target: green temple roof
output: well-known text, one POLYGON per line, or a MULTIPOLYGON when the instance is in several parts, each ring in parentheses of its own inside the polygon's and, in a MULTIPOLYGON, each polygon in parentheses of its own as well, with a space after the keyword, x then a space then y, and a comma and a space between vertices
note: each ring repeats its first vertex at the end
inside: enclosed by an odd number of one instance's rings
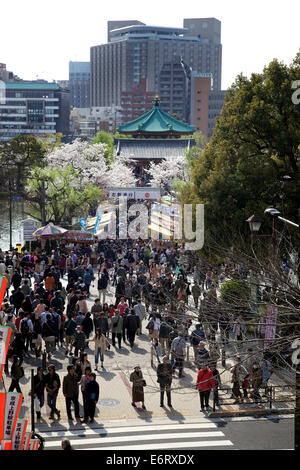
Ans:
POLYGON ((133 134, 179 134, 191 134, 195 132, 195 128, 186 123, 185 123, 174 118, 162 110, 159 106, 159 99, 155 98, 155 103, 151 110, 145 114, 134 120, 119 126, 118 130, 120 133, 133 134))

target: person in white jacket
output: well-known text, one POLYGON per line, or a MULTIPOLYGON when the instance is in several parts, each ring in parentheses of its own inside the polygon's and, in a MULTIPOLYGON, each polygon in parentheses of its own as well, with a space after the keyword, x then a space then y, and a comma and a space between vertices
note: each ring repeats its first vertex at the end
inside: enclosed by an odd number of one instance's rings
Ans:
POLYGON ((98 367, 99 357, 100 355, 101 367, 102 368, 104 367, 103 362, 104 364, 104 355, 108 348, 109 350, 110 348, 110 344, 106 338, 102 333, 100 329, 96 329, 95 335, 93 339, 89 339, 88 341, 94 341, 95 343, 95 348, 94 352, 95 358, 95 368, 97 371, 98 367))

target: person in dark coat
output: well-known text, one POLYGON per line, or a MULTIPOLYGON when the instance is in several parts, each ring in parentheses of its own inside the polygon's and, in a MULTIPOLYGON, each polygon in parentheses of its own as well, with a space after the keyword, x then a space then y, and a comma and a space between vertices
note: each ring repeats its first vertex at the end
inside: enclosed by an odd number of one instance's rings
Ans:
POLYGON ((67 414, 69 420, 72 420, 71 407, 71 402, 73 402, 74 406, 75 413, 75 417, 79 419, 80 418, 79 411, 79 404, 78 400, 79 390, 79 380, 77 374, 75 373, 75 369, 74 365, 70 365, 67 367, 68 375, 64 376, 63 383, 63 393, 65 397, 67 414))
POLYGON ((15 334, 15 337, 11 345, 12 351, 13 356, 17 356, 19 359, 19 366, 21 366, 23 362, 23 356, 25 352, 25 342, 21 333, 19 332, 15 334))
MULTIPOLYGON (((37 374, 34 376, 33 381, 33 388, 34 398, 37 398, 39 401, 40 409, 43 407, 44 403, 44 393, 46 384, 45 381, 45 377, 43 369, 39 366, 37 369, 37 374)), ((36 411, 38 421, 40 418, 41 420, 41 411, 39 410, 40 411, 36 411)))
POLYGON ((56 407, 56 403, 58 394, 61 384, 59 375, 56 373, 54 364, 50 364, 48 367, 48 372, 45 376, 45 381, 47 393, 47 403, 50 410, 50 415, 49 419, 54 419, 54 413, 60 418, 60 411, 56 407))
POLYGON ((127 329, 127 337, 131 347, 133 347, 136 333, 138 329, 140 324, 140 320, 138 315, 136 315, 134 310, 132 309, 129 314, 125 317, 125 326, 127 329))
POLYGON ((19 366, 18 362, 18 358, 17 356, 13 356, 13 363, 11 369, 11 375, 12 379, 11 384, 8 391, 13 392, 15 388, 18 393, 22 393, 19 383, 20 378, 24 377, 23 376, 23 371, 21 367, 19 366))
POLYGON ((132 406, 136 408, 136 402, 142 402, 142 407, 145 411, 146 409, 144 402, 144 391, 143 387, 145 386, 145 382, 139 365, 136 365, 133 372, 132 372, 130 376, 130 380, 133 384, 132 389, 132 406))
POLYGON ((96 376, 93 372, 89 376, 89 381, 86 383, 84 392, 85 398, 84 414, 84 418, 80 421, 83 423, 88 422, 89 418, 91 423, 94 422, 94 418, 96 406, 97 403, 99 398, 99 385, 96 380, 96 376))
POLYGON ((86 337, 80 326, 77 326, 76 331, 74 342, 75 351, 74 352, 75 356, 79 355, 78 354, 78 352, 79 350, 81 355, 83 353, 86 346, 86 337))
POLYGON ((168 361, 168 357, 164 355, 163 359, 163 363, 158 364, 157 371, 157 381, 160 385, 160 406, 163 407, 164 405, 164 392, 166 391, 168 403, 168 407, 172 408, 171 399, 171 394, 172 372, 172 366, 170 362, 168 361))
POLYGON ((100 329, 102 333, 105 337, 107 334, 107 332, 109 328, 108 319, 103 311, 102 310, 99 317, 95 319, 95 330, 98 329, 100 329))
MULTIPOLYGON (((84 333, 86 337, 87 340, 93 330, 93 322, 91 318, 91 314, 88 312, 82 322, 81 326, 84 333)), ((89 345, 88 341, 86 344, 87 348, 89 345)))

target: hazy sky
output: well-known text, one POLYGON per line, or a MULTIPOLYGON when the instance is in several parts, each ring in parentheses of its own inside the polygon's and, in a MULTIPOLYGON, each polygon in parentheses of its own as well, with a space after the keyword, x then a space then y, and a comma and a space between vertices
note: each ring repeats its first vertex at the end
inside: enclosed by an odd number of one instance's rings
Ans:
POLYGON ((107 42, 107 20, 120 20, 135 19, 151 25, 183 27, 183 18, 194 18, 215 17, 222 22, 223 63, 222 70, 222 88, 226 89, 234 80, 237 74, 241 72, 248 76, 253 72, 259 72, 275 57, 289 65, 300 47, 300 0, 249 0, 209 0, 205 1, 189 0, 127 0, 71 0, 53 0, 46 2, 39 0, 16 0, 12 3, 0 1, 0 62, 6 63, 9 69, 24 79, 44 78, 48 80, 59 79, 68 79, 68 60, 89 61, 90 47, 107 42))

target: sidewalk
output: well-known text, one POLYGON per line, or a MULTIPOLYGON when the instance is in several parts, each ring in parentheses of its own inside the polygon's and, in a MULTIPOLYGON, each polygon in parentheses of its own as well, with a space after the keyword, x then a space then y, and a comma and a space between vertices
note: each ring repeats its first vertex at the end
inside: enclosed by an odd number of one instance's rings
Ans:
MULTIPOLYGON (((153 368, 151 364, 151 344, 147 332, 144 327, 144 334, 136 337, 135 345, 132 350, 129 345, 122 343, 122 350, 112 347, 105 355, 103 370, 95 371, 100 388, 100 395, 95 418, 95 426, 99 424, 99 420, 139 419, 141 422, 148 421, 152 418, 168 418, 178 421, 193 417, 201 419, 208 417, 235 415, 241 413, 247 415, 255 413, 265 414, 270 412, 268 402, 258 406, 250 399, 239 405, 234 405, 231 396, 231 378, 230 369, 232 365, 231 358, 226 361, 226 370, 218 362, 218 368, 223 386, 219 393, 221 406, 216 408, 216 412, 212 413, 212 408, 206 413, 200 412, 200 405, 199 394, 195 386, 198 370, 193 363, 193 351, 190 347, 189 356, 190 361, 185 364, 184 373, 186 377, 179 379, 177 371, 172 383, 172 400, 173 410, 160 407, 160 394, 156 373, 157 359, 154 355, 153 368), (142 372, 147 384, 145 388, 145 403, 147 411, 131 406, 131 391, 132 385, 128 379, 136 364, 140 364, 142 372)), ((37 360, 33 356, 25 359, 23 364, 25 375, 20 381, 20 385, 24 398, 20 416, 29 420, 29 426, 31 421, 31 398, 29 394, 31 387, 31 368, 36 375, 36 367, 42 365, 41 358, 37 360)), ((57 408, 62 412, 60 421, 49 421, 49 415, 50 411, 46 403, 42 409, 42 419, 40 423, 36 423, 36 431, 41 431, 59 429, 68 423, 65 402, 61 389, 57 401, 57 408)), ((61 348, 54 353, 50 363, 54 363, 62 381, 67 372, 67 365, 71 362, 71 358, 65 356, 65 349, 61 348)), ((295 404, 282 402, 272 404, 273 412, 292 412, 295 404)), ((286 378, 281 374, 272 374, 269 385, 286 385, 286 378)), ((97 290, 91 286, 91 297, 87 300, 90 309, 97 295, 97 290)), ((88 358, 94 370, 94 357, 92 349, 87 349, 88 358)), ((6 392, 10 384, 10 376, 3 375, 6 392)), ((79 391, 80 412, 83 416, 82 396, 79 391)), ((114 303, 114 296, 112 292, 107 298, 108 303, 114 303)), ((213 395, 211 392, 210 401, 211 408, 213 404, 213 395)), ((74 426, 83 426, 74 422, 74 426)), ((276 397, 281 396, 276 391, 276 397)))

